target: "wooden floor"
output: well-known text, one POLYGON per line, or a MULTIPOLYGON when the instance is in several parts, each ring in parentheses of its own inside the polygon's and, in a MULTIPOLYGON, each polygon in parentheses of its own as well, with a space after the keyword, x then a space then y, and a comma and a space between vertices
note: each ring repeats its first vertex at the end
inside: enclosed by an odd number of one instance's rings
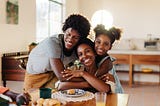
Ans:
MULTIPOLYGON (((156 85, 154 84, 155 85, 148 84, 150 85, 146 84, 139 84, 133 85, 133 87, 132 88, 128 86, 129 85, 125 83, 121 85, 123 86, 125 93, 126 93, 130 95, 129 99, 128 106, 160 106, 160 85, 156 85)), ((12 81, 8 81, 7 83, 7 87, 8 87, 13 90, 17 92, 22 92, 23 82, 12 81)))

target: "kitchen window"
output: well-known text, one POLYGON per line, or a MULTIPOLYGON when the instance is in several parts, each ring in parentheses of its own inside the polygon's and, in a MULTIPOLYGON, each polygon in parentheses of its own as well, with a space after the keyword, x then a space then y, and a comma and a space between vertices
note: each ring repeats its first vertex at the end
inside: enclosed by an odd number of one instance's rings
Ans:
POLYGON ((36 3, 36 42, 40 42, 41 41, 47 37, 51 36, 52 35, 57 34, 62 32, 61 29, 63 20, 64 12, 64 0, 37 0, 36 3))

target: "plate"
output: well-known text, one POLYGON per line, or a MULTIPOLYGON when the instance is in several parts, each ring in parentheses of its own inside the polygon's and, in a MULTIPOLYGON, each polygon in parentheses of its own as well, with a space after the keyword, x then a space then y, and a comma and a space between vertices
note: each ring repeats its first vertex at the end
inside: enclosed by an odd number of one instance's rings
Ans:
POLYGON ((75 91, 75 93, 73 94, 68 94, 68 91, 70 90, 66 90, 60 91, 61 94, 68 97, 78 97, 83 96, 86 92, 84 90, 80 89, 71 89, 75 91))

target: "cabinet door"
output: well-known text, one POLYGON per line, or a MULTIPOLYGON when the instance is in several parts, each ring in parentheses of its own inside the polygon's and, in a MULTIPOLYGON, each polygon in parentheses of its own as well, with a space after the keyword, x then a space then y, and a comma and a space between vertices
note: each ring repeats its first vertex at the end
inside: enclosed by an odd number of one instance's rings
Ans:
POLYGON ((127 54, 111 54, 109 55, 117 59, 116 60, 114 63, 117 64, 129 64, 129 55, 127 54))
POLYGON ((156 65, 160 65, 160 55, 132 55, 132 63, 135 64, 150 64, 153 65, 151 64, 156 65))

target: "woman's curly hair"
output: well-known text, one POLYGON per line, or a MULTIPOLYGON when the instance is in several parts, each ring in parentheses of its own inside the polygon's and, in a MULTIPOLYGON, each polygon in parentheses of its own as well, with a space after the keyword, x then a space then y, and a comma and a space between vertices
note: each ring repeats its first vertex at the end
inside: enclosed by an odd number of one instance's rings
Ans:
POLYGON ((63 33, 64 32, 69 28, 74 28, 72 29, 77 30, 81 37, 82 38, 86 38, 89 34, 90 30, 90 26, 91 26, 89 22, 86 17, 83 16, 79 14, 73 14, 71 15, 66 19, 62 28, 63 33))

